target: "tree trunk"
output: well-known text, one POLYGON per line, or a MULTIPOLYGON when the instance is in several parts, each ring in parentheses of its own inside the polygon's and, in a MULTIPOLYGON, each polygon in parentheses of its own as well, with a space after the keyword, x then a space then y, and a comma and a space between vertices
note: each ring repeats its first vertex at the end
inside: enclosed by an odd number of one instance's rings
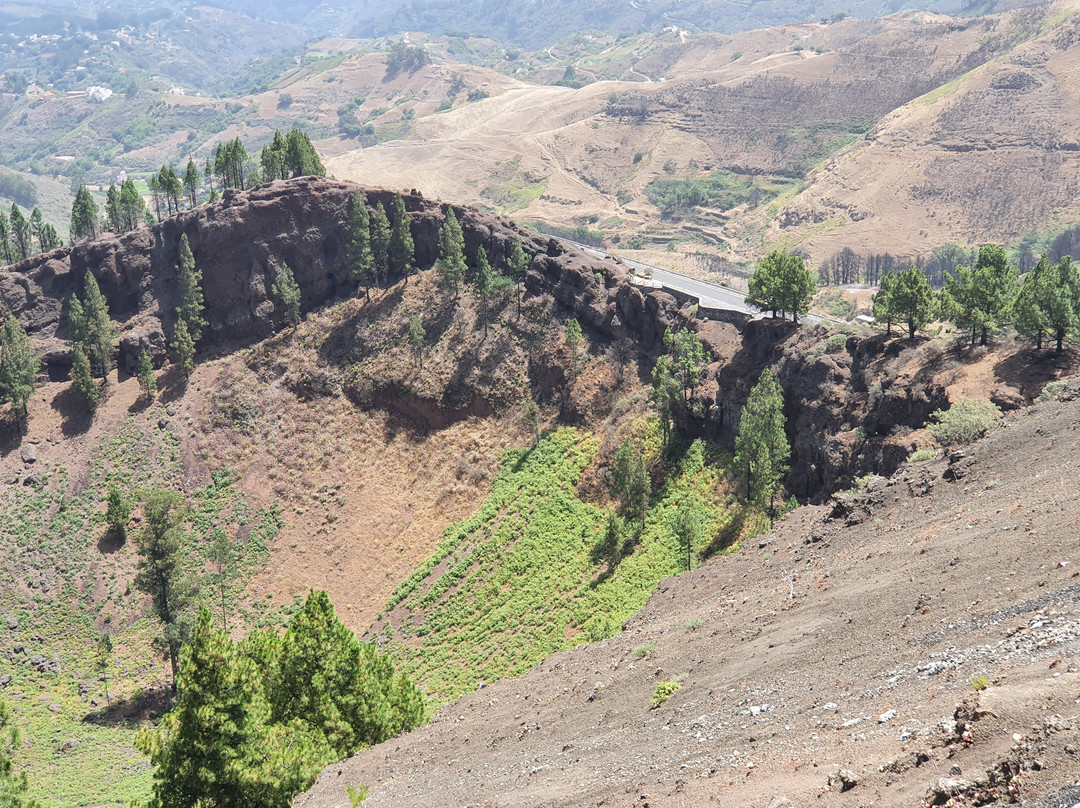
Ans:
POLYGON ((1042 347, 1043 337, 1041 330, 1038 330, 1036 337, 1036 348, 1041 351, 1042 347))
POLYGON ((985 326, 981 329, 980 342, 980 346, 985 346, 987 343, 988 334, 988 330, 985 326))
POLYGON ((1060 354, 1063 350, 1063 342, 1066 335, 1064 329, 1059 328, 1056 332, 1056 352, 1060 354))

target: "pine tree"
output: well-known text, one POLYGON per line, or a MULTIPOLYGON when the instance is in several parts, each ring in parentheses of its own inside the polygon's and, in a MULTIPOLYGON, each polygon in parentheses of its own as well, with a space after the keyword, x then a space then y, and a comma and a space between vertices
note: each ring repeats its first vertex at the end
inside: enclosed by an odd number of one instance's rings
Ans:
POLYGON ((388 262, 390 272, 396 275, 400 274, 407 279, 413 267, 414 251, 414 242, 411 233, 410 219, 406 211, 404 200, 400 194, 395 194, 393 205, 393 220, 388 250, 388 262))
POLYGON ((286 138, 286 148, 284 158, 285 171, 292 177, 307 176, 325 176, 325 169, 307 134, 297 127, 293 127, 286 138))
POLYGON ((186 323, 183 319, 179 319, 175 327, 174 340, 171 346, 173 354, 173 361, 184 373, 185 377, 189 377, 194 367, 195 346, 186 323))
POLYGON ((120 210, 120 228, 122 232, 129 232, 136 229, 143 224, 148 214, 144 200, 131 179, 125 179, 121 187, 119 200, 120 210))
POLYGON ((80 186, 76 194, 72 209, 70 229, 70 234, 72 241, 79 241, 85 238, 93 238, 97 235, 98 215, 98 207, 86 186, 80 186))
POLYGON ((671 331, 665 332, 664 343, 672 355, 673 363, 673 370, 681 385, 684 399, 692 396, 701 380, 701 376, 706 366, 706 358, 704 346, 695 332, 688 328, 684 328, 671 337, 671 331))
POLYGON ((123 232, 121 209, 121 191, 114 184, 110 184, 106 194, 105 215, 107 228, 113 232, 118 233, 123 232))
POLYGON ((745 473, 748 501, 755 506, 769 509, 771 519, 777 489, 788 467, 790 448, 784 429, 783 398, 782 388, 773 375, 771 368, 765 368, 741 412, 739 428, 735 443, 736 450, 734 464, 739 473, 745 473))
POLYGON ((111 656, 113 649, 113 643, 110 635, 102 632, 96 645, 94 656, 96 666, 99 672, 99 679, 103 682, 107 701, 107 707, 111 708, 111 697, 109 691, 108 682, 111 677, 108 672, 111 665, 111 656))
POLYGON ((922 272, 913 265, 898 274, 892 290, 889 305, 890 310, 897 320, 906 323, 909 334, 909 339, 914 340, 916 331, 926 326, 933 318, 936 306, 936 296, 922 272))
POLYGON ((675 511, 671 519, 671 529, 681 550, 685 553, 686 567, 687 572, 692 569, 693 552, 695 547, 699 547, 707 534, 709 518, 696 492, 691 492, 675 511))
POLYGON ((0 265, 7 265, 13 263, 13 253, 11 249, 10 230, 10 224, 7 214, 2 210, 0 210, 0 265))
POLYGON ((156 378, 153 365, 145 347, 141 347, 137 363, 137 377, 139 385, 143 393, 148 399, 152 400, 156 397, 157 389, 156 378))
POLYGON ((122 539, 126 538, 126 532, 132 512, 132 504, 130 500, 116 484, 110 483, 107 496, 106 522, 109 531, 122 539))
POLYGON ((11 242, 16 261, 21 261, 31 256, 31 238, 30 225, 17 204, 13 203, 10 210, 10 216, 11 242))
POLYGON ((182 524, 187 516, 180 494, 168 490, 153 488, 146 492, 142 502, 143 520, 141 529, 135 533, 135 543, 138 554, 138 571, 134 583, 137 588, 151 597, 153 611, 162 623, 165 644, 168 651, 173 678, 172 690, 176 691, 180 649, 187 635, 186 610, 192 595, 192 585, 183 567, 185 552, 182 524))
POLYGON ((359 643, 354 634, 337 618, 326 592, 311 592, 301 612, 294 615, 282 639, 280 660, 271 699, 272 716, 275 722, 284 723, 297 719, 322 732, 336 756, 345 757, 364 747, 386 740, 418 725, 424 716, 422 695, 408 678, 395 672, 391 661, 372 645, 359 643))
POLYGON ((81 344, 76 343, 72 352, 72 389, 90 411, 95 411, 104 396, 99 385, 93 378, 88 357, 81 344))
POLYGON ((520 240, 514 237, 508 262, 509 274, 519 289, 517 303, 518 315, 520 315, 525 279, 528 269, 531 263, 531 258, 523 249, 520 240))
POLYGON ((651 480, 639 448, 632 440, 626 438, 614 455, 611 482, 612 495, 620 501, 622 513, 629 519, 640 519, 642 528, 644 526, 649 497, 651 493, 651 480))
POLYGON ((961 329, 970 329, 972 345, 978 338, 981 344, 986 345, 990 333, 1006 324, 1013 311, 1013 302, 1018 288, 1016 268, 1009 264, 1004 248, 998 245, 986 244, 979 249, 975 270, 960 265, 951 273, 947 273, 942 295, 942 313, 961 329))
POLYGON ((487 257, 486 250, 481 246, 477 251, 475 276, 476 280, 477 293, 480 299, 480 317, 483 322, 485 340, 487 337, 490 320, 494 309, 501 304, 506 290, 512 285, 512 281, 500 273, 492 267, 487 257))
POLYGON ((40 804, 28 795, 29 783, 25 772, 16 773, 12 759, 13 753, 23 745, 17 729, 12 723, 10 711, 5 701, 0 700, 0 807, 5 808, 41 808, 40 804))
POLYGON ((406 335, 406 341, 413 352, 417 362, 423 368, 423 350, 426 338, 426 333, 421 320, 419 316, 415 315, 409 318, 406 335))
POLYGON ((580 369, 581 358, 580 353, 583 342, 583 334, 580 324, 576 318, 572 318, 567 322, 566 329, 566 334, 564 343, 570 359, 570 376, 575 378, 580 369))
POLYGON ((112 365, 114 328, 109 315, 108 306, 93 275, 87 271, 85 278, 85 302, 81 303, 73 294, 69 310, 69 326, 72 339, 81 344, 92 365, 96 366, 102 377, 106 378, 112 365))
POLYGON ((389 248, 391 237, 391 227, 383 205, 380 201, 376 206, 371 218, 371 246, 376 274, 379 285, 385 287, 388 281, 389 273, 389 248))
POLYGON ((672 430, 672 420, 675 406, 681 402, 681 387, 673 372, 673 363, 670 357, 666 355, 660 355, 656 360, 652 373, 652 385, 650 391, 650 401, 657 413, 660 423, 663 442, 665 447, 669 446, 672 430))
POLYGON ((301 302, 301 291, 290 268, 284 263, 272 285, 272 291, 282 304, 287 321, 295 330, 300 322, 301 302))
POLYGON ((312 734, 306 735, 283 726, 269 727, 270 710, 256 661, 241 652, 227 635, 213 628, 210 612, 204 608, 199 614, 190 642, 182 651, 179 694, 173 709, 164 716, 159 727, 139 733, 136 746, 149 756, 154 767, 154 786, 149 808, 287 808, 292 796, 310 784, 321 767, 330 760, 329 749, 312 734))
POLYGON ((29 338, 11 312, 5 316, 0 343, 0 401, 10 401, 17 417, 22 421, 26 418, 28 401, 34 390, 34 381, 42 360, 35 351, 29 338))
POLYGON ((872 297, 873 315, 878 322, 886 322, 887 335, 891 335, 891 328, 895 319, 892 297, 896 286, 896 276, 890 271, 881 277, 879 284, 879 291, 872 297))
POLYGON ((763 260, 750 279, 747 303, 763 310, 770 310, 775 318, 778 311, 785 316, 790 313, 797 325, 799 314, 806 313, 817 286, 813 274, 805 268, 803 260, 784 251, 775 251, 763 260))
POLYGON ((220 528, 211 533, 211 545, 208 555, 208 560, 215 565, 215 569, 209 577, 209 583, 218 589, 221 603, 222 631, 228 632, 227 607, 227 592, 231 581, 236 575, 236 569, 238 558, 236 549, 230 541, 228 535, 220 528))
POLYGON ((185 172, 182 180, 184 188, 188 194, 190 207, 193 209, 197 203, 197 193, 200 183, 200 177, 199 170, 193 159, 189 157, 185 172))
POLYGON ((1072 263, 1072 257, 1065 255, 1052 269, 1048 292, 1044 302, 1049 329, 1056 343, 1056 352, 1062 353, 1065 339, 1073 337, 1080 328, 1080 277, 1072 263))
POLYGON ((467 268, 464 257, 464 240, 462 231, 452 207, 448 208, 439 232, 440 255, 437 264, 442 285, 456 297, 463 282, 467 268))
POLYGON ((362 191, 356 191, 352 198, 350 221, 350 236, 346 251, 346 258, 352 279, 365 291, 365 297, 370 299, 370 288, 376 281, 375 263, 371 242, 370 219, 365 196, 362 191))
POLYGON ((30 253, 34 253, 32 241, 37 241, 38 245, 37 253, 44 252, 45 248, 42 242, 42 234, 45 227, 43 216, 39 208, 34 207, 31 213, 28 224, 31 237, 31 244, 30 253))
POLYGON ((202 328, 208 324, 203 315, 204 307, 204 297, 201 285, 202 281, 202 273, 197 268, 185 233, 179 241, 180 262, 177 273, 180 302, 176 310, 178 319, 186 323, 187 329, 193 343, 198 343, 202 335, 202 328))
POLYGON ((1049 331, 1050 325, 1044 303, 1050 294, 1051 266, 1045 252, 1034 267, 1024 276, 1013 307, 1013 319, 1017 333, 1021 336, 1035 340, 1037 350, 1041 350, 1044 337, 1049 331))

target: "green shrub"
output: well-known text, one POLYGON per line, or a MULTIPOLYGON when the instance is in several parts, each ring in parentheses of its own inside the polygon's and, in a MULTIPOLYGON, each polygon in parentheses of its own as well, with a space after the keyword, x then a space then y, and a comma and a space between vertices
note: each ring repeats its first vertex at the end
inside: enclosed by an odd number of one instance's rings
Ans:
POLYGON ((638 646, 634 650, 634 655, 636 659, 643 659, 650 653, 656 649, 655 643, 649 643, 638 646))
POLYGON ((848 336, 843 333, 830 335, 826 343, 825 352, 831 354, 839 353, 846 350, 848 336))
POLYGON ((1042 403, 1051 400, 1060 395, 1065 391, 1068 383, 1064 380, 1057 380, 1046 383, 1035 402, 1042 403))
POLYGON ((685 619, 682 623, 683 627, 688 629, 692 631, 701 625, 702 622, 700 618, 696 617, 685 619))
POLYGON ((968 681, 976 691, 981 691, 986 689, 989 685, 989 678, 985 675, 978 675, 973 677, 968 681))
POLYGON ((665 702, 676 692, 682 687, 680 683, 676 681, 666 681, 657 683, 653 694, 651 698, 651 709, 656 709, 665 702))
POLYGON ((935 450, 928 448, 924 448, 914 452, 907 458, 907 462, 910 463, 920 462, 933 459, 936 454, 935 450))
POLYGON ((952 405, 948 410, 937 410, 931 414, 931 420, 935 423, 927 422, 927 428, 931 436, 942 446, 969 443, 977 439, 999 423, 1001 419, 1000 409, 987 399, 964 398, 952 405))

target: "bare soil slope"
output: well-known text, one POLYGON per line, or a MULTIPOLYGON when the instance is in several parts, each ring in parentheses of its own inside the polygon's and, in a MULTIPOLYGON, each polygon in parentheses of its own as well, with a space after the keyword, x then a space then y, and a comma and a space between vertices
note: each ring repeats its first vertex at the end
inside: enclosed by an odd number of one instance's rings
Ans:
POLYGON ((1074 656, 1080 642, 1075 525, 1080 513, 1073 494, 1080 401, 1055 401, 1018 412, 980 443, 941 460, 908 466, 891 479, 874 478, 863 491, 838 496, 832 505, 796 510, 754 545, 663 583, 645 609, 611 640, 553 656, 523 679, 503 681, 444 707, 432 724, 327 769, 297 808, 348 805, 347 786, 371 785, 368 804, 414 806, 475 805, 804 806, 821 798, 835 805, 981 805, 1023 798, 1029 805, 1076 782, 1080 731, 1076 717, 1080 678, 1074 656), (676 680, 682 687, 654 711, 649 703, 658 682, 676 680), (988 686, 979 693, 968 680, 982 675, 988 686))
MULTIPOLYGON (((603 79, 575 89, 491 79, 489 98, 430 116, 421 102, 401 139, 349 151, 349 140, 324 141, 330 171, 339 176, 396 187, 415 187, 430 195, 457 199, 565 227, 586 225, 612 236, 642 235, 647 244, 678 240, 685 251, 706 249, 734 258, 750 258, 772 247, 800 245, 819 261, 842 248, 916 256, 946 242, 1003 241, 1080 212, 1074 203, 1080 172, 1075 156, 1077 29, 1072 0, 985 17, 957 19, 918 11, 881 20, 792 25, 732 36, 692 35, 677 30, 621 42, 573 60, 578 76, 603 79), (673 209, 659 205, 648 184, 713 177, 723 168, 757 189, 673 209)), ((443 62, 424 69, 431 77, 459 69, 443 62)))

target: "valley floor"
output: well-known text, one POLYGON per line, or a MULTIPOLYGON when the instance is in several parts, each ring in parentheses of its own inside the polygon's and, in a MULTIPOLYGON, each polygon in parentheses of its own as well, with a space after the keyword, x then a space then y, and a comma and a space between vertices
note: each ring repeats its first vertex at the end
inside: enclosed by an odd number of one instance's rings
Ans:
POLYGON ((949 458, 908 465, 891 479, 873 478, 862 490, 839 495, 831 505, 796 510, 753 545, 661 584, 645 608, 613 639, 554 655, 525 677, 498 682, 444 707, 430 725, 327 768, 311 791, 295 800, 297 808, 347 805, 347 786, 368 785, 370 806, 522 805, 749 806, 809 805, 821 797, 836 805, 979 805, 1023 799, 1026 804, 1058 805, 1078 778, 1080 675, 1075 655, 1080 646, 1080 546, 1075 481, 1080 402, 1053 401, 1011 414, 1003 428, 949 458), (658 682, 681 683, 665 704, 649 709, 658 682))

